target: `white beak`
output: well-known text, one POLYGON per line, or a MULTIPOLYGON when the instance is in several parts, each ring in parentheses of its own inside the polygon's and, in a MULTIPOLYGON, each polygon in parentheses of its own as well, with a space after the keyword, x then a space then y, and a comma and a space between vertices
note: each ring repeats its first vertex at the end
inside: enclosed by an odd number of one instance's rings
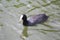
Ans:
POLYGON ((19 19, 19 22, 21 22, 23 17, 23 15, 21 15, 19 19))

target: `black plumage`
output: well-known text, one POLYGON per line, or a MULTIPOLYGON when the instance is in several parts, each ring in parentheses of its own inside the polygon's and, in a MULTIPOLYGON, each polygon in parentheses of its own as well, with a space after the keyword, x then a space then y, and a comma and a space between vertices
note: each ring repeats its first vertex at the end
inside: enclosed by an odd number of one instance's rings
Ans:
POLYGON ((48 16, 44 14, 40 14, 33 16, 27 18, 27 17, 24 13, 22 18, 23 22, 23 25, 26 26, 31 26, 36 25, 36 24, 45 22, 48 18, 48 16))

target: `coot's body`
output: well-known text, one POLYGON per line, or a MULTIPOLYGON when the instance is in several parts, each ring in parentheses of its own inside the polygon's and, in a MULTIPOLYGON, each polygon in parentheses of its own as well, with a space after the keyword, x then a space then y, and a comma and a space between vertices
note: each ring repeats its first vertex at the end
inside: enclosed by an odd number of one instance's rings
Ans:
POLYGON ((44 14, 40 14, 33 16, 32 16, 28 18, 27 17, 24 13, 23 15, 20 19, 22 18, 23 22, 23 25, 26 26, 31 26, 36 25, 36 24, 45 22, 48 18, 49 17, 44 14))

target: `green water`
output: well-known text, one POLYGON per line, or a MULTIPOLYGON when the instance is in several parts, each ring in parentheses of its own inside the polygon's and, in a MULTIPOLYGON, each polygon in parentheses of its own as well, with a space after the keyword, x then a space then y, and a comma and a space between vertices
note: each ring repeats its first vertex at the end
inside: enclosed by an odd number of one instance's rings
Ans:
POLYGON ((60 0, 0 0, 0 40, 60 40, 60 0), (41 24, 38 24, 34 26, 23 26, 22 23, 19 23, 19 18, 21 14, 26 14, 28 17, 39 14, 43 14, 43 13, 49 16, 48 20, 45 22, 41 24))

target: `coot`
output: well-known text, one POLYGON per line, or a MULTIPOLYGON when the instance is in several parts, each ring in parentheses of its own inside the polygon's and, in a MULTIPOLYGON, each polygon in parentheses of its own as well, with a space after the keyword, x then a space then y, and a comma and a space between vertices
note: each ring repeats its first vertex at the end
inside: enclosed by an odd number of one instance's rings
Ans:
POLYGON ((32 16, 28 18, 27 17, 24 13, 22 16, 21 14, 19 21, 23 20, 23 25, 26 26, 31 26, 36 25, 36 24, 45 22, 48 18, 48 16, 44 14, 40 14, 33 16, 32 16))

